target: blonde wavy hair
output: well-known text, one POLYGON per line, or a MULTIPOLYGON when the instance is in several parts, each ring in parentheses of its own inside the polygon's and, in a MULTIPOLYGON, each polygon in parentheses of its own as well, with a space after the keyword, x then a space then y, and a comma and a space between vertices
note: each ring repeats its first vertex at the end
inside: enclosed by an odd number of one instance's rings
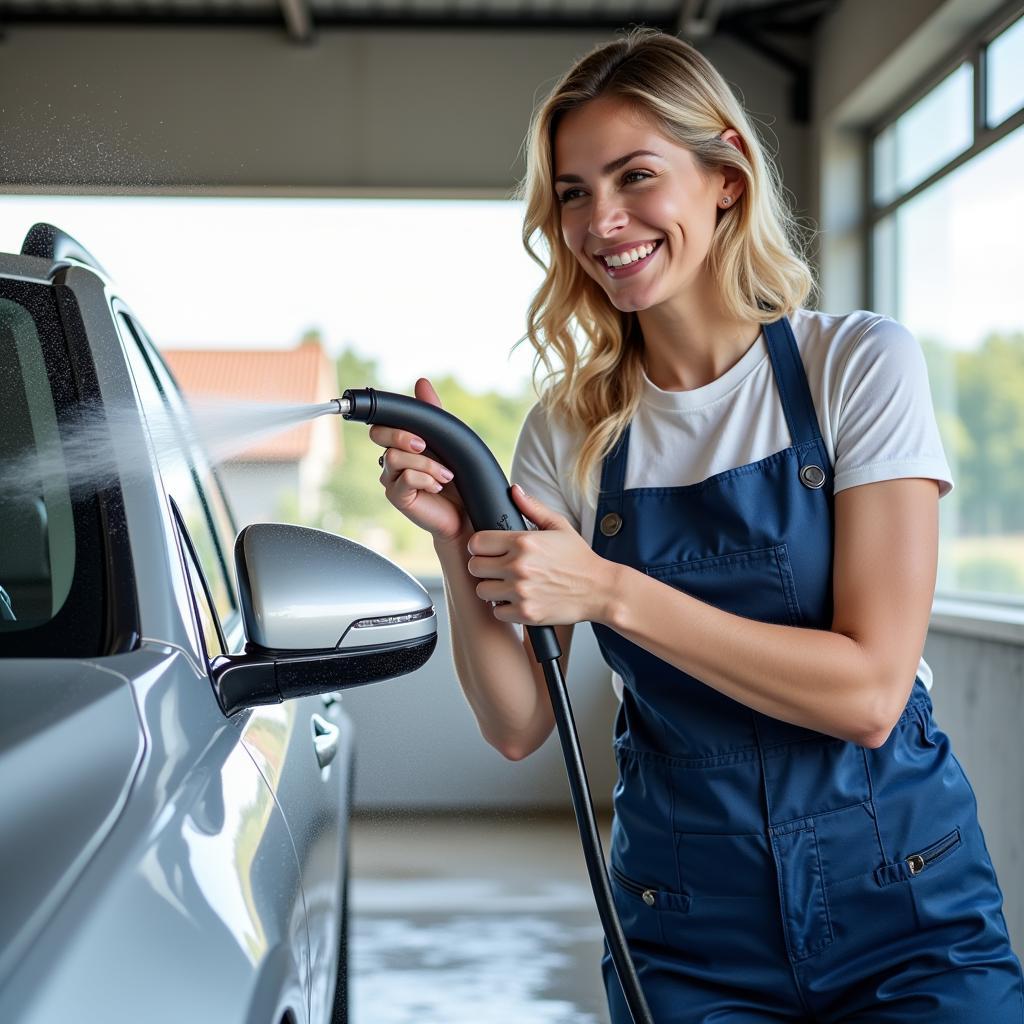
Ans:
POLYGON ((741 105, 717 70, 695 48, 676 37, 651 28, 636 28, 584 55, 560 80, 534 111, 525 143, 527 171, 512 195, 527 204, 521 239, 528 254, 546 273, 527 311, 527 330, 515 346, 528 339, 536 352, 533 363, 534 386, 545 412, 560 414, 568 427, 584 435, 571 472, 571 483, 585 494, 600 464, 636 411, 642 389, 642 341, 636 314, 616 310, 600 286, 584 270, 562 239, 560 207, 553 183, 554 135, 564 114, 600 96, 623 99, 673 141, 686 147, 706 174, 726 165, 740 171, 746 185, 735 206, 720 214, 707 258, 727 312, 737 319, 768 323, 799 308, 816 285, 802 250, 798 228, 786 202, 779 176, 741 105), (730 126, 740 134, 746 153, 719 137, 730 126), (547 265, 531 244, 538 231, 551 256, 547 265), (538 385, 541 364, 548 372, 538 385), (578 349, 576 338, 582 333, 584 344, 578 349))

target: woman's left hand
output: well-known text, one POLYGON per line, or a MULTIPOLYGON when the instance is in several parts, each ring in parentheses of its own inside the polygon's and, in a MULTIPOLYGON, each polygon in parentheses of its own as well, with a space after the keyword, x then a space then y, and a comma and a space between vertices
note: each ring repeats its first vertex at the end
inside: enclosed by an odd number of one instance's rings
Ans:
POLYGON ((493 614, 500 620, 532 625, 571 624, 584 621, 599 621, 605 604, 606 582, 611 563, 597 555, 567 520, 515 485, 511 492, 516 505, 525 517, 537 525, 537 531, 478 531, 468 541, 470 574, 483 580, 475 589, 482 600, 504 602, 493 607, 493 614))

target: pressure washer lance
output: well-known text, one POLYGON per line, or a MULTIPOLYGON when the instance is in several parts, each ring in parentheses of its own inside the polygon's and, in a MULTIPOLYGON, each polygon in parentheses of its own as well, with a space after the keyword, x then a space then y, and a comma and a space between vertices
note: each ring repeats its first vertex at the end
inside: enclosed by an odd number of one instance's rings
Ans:
MULTIPOLYGON (((526 523, 511 497, 508 480, 489 448, 472 429, 448 412, 429 403, 404 395, 366 388, 345 390, 342 397, 331 400, 344 419, 408 430, 423 438, 431 454, 453 471, 467 514, 476 530, 527 530, 526 523)), ((563 753, 586 864, 609 951, 634 1024, 653 1024, 615 909, 582 754, 565 683, 558 659, 561 653, 553 626, 526 626, 536 660, 542 665, 563 753)))

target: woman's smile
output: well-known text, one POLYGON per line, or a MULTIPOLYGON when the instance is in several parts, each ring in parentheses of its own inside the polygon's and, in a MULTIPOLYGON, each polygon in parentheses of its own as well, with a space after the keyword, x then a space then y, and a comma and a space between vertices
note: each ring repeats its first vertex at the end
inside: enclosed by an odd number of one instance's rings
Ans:
POLYGON ((594 257, 608 276, 615 279, 631 276, 642 272, 654 259, 663 244, 659 241, 646 245, 642 245, 635 249, 609 257, 598 256, 594 257), (620 265, 609 265, 608 260, 612 260, 620 265), (619 262, 625 260, 629 262, 619 262))

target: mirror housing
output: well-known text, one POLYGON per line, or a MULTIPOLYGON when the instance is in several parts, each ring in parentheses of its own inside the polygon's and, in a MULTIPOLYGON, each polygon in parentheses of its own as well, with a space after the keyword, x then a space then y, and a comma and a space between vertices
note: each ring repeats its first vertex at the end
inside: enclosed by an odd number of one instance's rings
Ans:
POLYGON ((347 538, 316 529, 282 524, 252 524, 242 529, 236 540, 234 554, 246 639, 245 654, 220 656, 211 665, 214 686, 224 714, 230 715, 246 707, 363 685, 413 672, 428 660, 436 645, 436 615, 428 593, 416 579, 385 557, 347 538))

